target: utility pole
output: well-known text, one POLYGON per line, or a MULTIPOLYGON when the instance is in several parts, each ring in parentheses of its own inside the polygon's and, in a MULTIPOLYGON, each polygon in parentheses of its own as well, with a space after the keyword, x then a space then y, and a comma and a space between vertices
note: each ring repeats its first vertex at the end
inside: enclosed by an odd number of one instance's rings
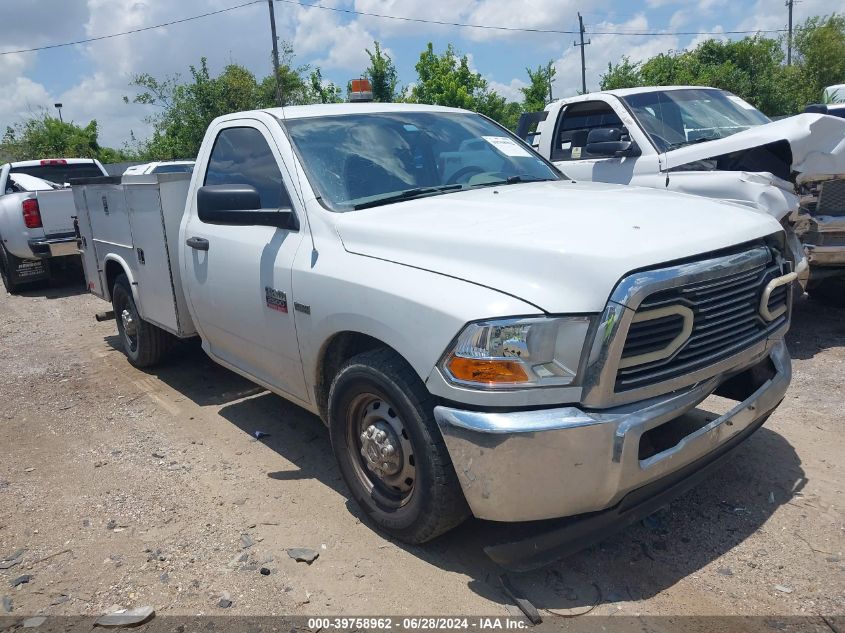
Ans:
POLYGON ((787 66, 791 66, 792 48, 793 17, 793 8, 794 0, 786 0, 785 5, 788 9, 788 29, 787 52, 787 66))
POLYGON ((275 93, 277 106, 281 107, 283 104, 279 73, 279 59, 278 48, 274 10, 274 0, 268 0, 272 41, 273 62, 275 82, 275 93))
POLYGON ((550 61, 547 66, 548 88, 549 102, 552 102, 554 100, 552 92, 552 73, 553 63, 550 61))
POLYGON ((580 46, 581 50, 581 59, 582 81, 582 93, 586 94, 587 91, 586 84, 585 55, 585 46, 591 44, 590 39, 585 43, 584 39, 585 29, 582 16, 578 13, 580 36, 580 45, 577 41, 572 44, 575 46, 580 46))

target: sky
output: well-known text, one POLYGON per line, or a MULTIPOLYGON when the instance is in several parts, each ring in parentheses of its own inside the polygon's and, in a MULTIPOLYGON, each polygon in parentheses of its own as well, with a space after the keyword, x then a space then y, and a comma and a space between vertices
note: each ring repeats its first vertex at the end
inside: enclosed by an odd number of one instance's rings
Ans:
MULTIPOLYGON (((320 7, 308 7, 294 0, 279 0, 274 4, 279 38, 293 45, 297 63, 319 66, 325 78, 345 86, 348 80, 359 76, 368 64, 366 51, 376 39, 394 60, 403 86, 415 79, 414 65, 429 41, 440 52, 450 43, 469 56, 471 67, 481 73, 495 90, 512 100, 521 100, 519 88, 527 84, 526 69, 552 61, 558 69, 553 89, 554 97, 570 96, 580 90, 580 50, 572 44, 578 35, 497 29, 466 28, 354 14, 349 11, 434 21, 528 29, 578 31, 578 12, 582 13, 590 45, 586 47, 587 89, 597 89, 600 77, 610 63, 627 56, 636 62, 659 53, 687 49, 710 37, 742 37, 724 32, 786 28, 787 10, 783 0, 433 0, 302 0, 320 7), (600 33, 652 32, 660 35, 613 35, 600 33), (702 32, 717 33, 712 35, 677 34, 702 32)), ((61 102, 63 119, 82 125, 97 119, 101 145, 120 147, 131 137, 146 138, 152 130, 145 120, 155 113, 155 107, 123 102, 135 94, 129 83, 134 74, 147 73, 160 78, 174 74, 188 75, 188 67, 206 56, 213 74, 232 61, 247 67, 260 78, 271 74, 271 40, 267 2, 259 2, 196 20, 88 43, 24 53, 1 53, 70 42, 143 28, 243 4, 249 0, 0 0, 4 15, 0 25, 0 76, 5 78, 0 89, 0 131, 46 109, 55 115, 54 103, 61 102)), ((794 22, 799 23, 810 16, 845 11, 845 0, 803 0, 794 4, 794 22)))

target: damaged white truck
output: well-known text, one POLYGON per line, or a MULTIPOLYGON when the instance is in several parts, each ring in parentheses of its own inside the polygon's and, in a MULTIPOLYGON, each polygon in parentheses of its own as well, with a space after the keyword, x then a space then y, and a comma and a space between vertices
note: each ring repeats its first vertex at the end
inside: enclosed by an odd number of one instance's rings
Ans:
POLYGON ((698 87, 670 86, 612 90, 576 96, 552 102, 541 112, 523 114, 517 133, 573 179, 638 185, 699 195, 748 206, 772 215, 785 226, 792 242, 800 283, 814 297, 839 306, 845 305, 845 120, 819 114, 803 114, 773 122, 741 98, 722 90, 698 87), (807 262, 801 262, 800 248, 793 235, 802 242, 807 262))
POLYGON ((782 226, 770 216, 699 197, 615 185, 572 182, 502 127, 479 115, 457 109, 409 104, 340 104, 236 113, 216 119, 208 129, 193 172, 78 181, 74 186, 85 272, 91 292, 111 302, 125 354, 139 368, 162 361, 175 337, 201 336, 204 351, 217 362, 318 415, 329 428, 332 447, 349 490, 375 525, 406 543, 426 542, 471 516, 505 523, 576 517, 551 530, 487 549, 493 560, 521 570, 567 553, 658 508, 706 475, 719 460, 761 426, 783 398, 792 374, 784 337, 790 322, 793 267, 782 226))

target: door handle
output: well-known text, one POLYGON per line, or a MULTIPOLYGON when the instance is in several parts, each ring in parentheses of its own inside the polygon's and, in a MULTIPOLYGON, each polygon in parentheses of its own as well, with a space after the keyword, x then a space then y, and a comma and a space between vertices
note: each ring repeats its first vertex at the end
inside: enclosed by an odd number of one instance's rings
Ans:
POLYGON ((196 237, 191 237, 186 240, 186 245, 196 250, 209 251, 209 243, 207 239, 196 237))

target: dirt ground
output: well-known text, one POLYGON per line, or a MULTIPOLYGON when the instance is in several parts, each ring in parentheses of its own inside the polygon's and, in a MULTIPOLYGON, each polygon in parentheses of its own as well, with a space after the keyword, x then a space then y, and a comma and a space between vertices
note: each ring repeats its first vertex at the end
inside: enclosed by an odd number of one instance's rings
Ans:
MULTIPOLYGON (((93 320, 108 305, 87 294, 77 278, 57 287, 38 289, 14 297, 0 292, 0 558, 0 594, 12 615, 94 615, 120 607, 153 606, 159 615, 389 614, 510 615, 518 612, 499 585, 500 570, 483 555, 482 547, 500 539, 500 526, 474 520, 422 548, 395 543, 367 526, 350 500, 331 454, 327 432, 317 418, 210 362, 196 343, 179 344, 168 364, 147 373, 132 368, 117 349, 115 323, 93 320), (292 560, 286 548, 314 548, 320 557, 311 564, 292 560), (12 588, 13 581, 28 573, 30 581, 12 588), (271 434, 256 441, 254 431, 271 434), (220 599, 232 601, 225 612, 220 599)), ((512 583, 538 607, 573 615, 582 613, 630 615, 800 615, 845 613, 845 476, 843 426, 845 403, 845 314, 804 299, 797 305, 789 341, 795 376, 786 400, 768 422, 714 476, 662 512, 585 551, 539 571, 511 575, 512 583)))

